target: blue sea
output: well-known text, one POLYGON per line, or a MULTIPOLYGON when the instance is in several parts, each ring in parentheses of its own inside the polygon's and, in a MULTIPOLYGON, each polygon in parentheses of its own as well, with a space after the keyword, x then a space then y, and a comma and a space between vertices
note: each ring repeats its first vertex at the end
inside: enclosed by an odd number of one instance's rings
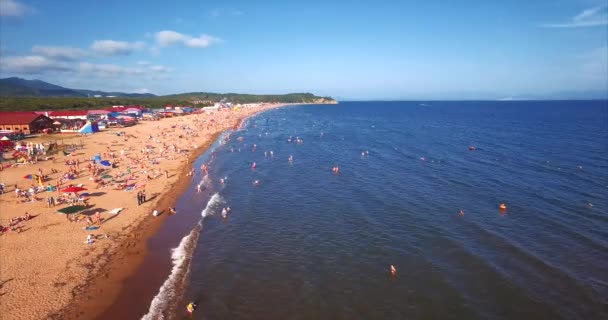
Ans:
POLYGON ((176 249, 160 252, 170 264, 145 318, 186 319, 185 306, 191 300, 197 302, 196 319, 608 319, 608 103, 604 101, 482 101, 478 102, 343 102, 337 105, 311 105, 293 106, 267 111, 246 121, 241 129, 222 135, 210 151, 195 163, 198 173, 190 189, 178 202, 178 212, 161 232, 164 241, 176 249), (199 168, 204 163, 210 165, 206 175, 199 168), (226 207, 232 208, 224 219, 220 211, 226 207), (394 276, 389 273, 390 264, 398 270, 394 276), (200 183, 203 193, 195 190, 200 183), (503 202, 507 210, 498 209, 503 202))

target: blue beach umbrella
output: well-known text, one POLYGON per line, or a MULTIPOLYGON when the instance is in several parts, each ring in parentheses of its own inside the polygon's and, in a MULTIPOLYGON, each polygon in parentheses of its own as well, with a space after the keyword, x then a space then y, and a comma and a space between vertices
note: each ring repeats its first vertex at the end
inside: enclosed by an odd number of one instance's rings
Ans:
POLYGON ((110 162, 107 160, 102 160, 104 161, 100 161, 99 163, 104 166, 111 166, 110 162))

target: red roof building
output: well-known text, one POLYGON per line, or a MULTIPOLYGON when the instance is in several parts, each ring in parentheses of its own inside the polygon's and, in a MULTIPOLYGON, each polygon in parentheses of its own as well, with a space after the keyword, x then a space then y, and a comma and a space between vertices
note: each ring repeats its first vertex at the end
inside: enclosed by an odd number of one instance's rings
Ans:
POLYGON ((53 111, 48 114, 48 117, 52 119, 77 119, 86 120, 87 118, 88 111, 86 110, 69 110, 65 111, 53 111))
POLYGON ((26 134, 37 133, 48 128, 52 128, 52 120, 47 116, 31 112, 0 112, 0 130, 10 130, 13 132, 26 134))

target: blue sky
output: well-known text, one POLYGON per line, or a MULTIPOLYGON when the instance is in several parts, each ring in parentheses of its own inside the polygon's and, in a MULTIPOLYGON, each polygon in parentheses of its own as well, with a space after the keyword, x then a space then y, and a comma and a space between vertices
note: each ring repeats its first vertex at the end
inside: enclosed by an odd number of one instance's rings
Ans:
POLYGON ((463 1, 406 1, 402 0, 348 1, 311 0, 307 1, 160 1, 111 0, 97 1, 0 0, 0 77, 16 76, 40 79, 66 87, 164 94, 197 91, 255 93, 311 92, 346 99, 491 99, 559 96, 564 93, 593 96, 608 91, 608 3, 604 0, 463 1))

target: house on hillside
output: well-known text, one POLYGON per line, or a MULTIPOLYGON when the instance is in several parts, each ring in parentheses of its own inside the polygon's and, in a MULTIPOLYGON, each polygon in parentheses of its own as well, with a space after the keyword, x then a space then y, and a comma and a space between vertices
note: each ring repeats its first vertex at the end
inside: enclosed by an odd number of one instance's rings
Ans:
POLYGON ((9 130, 15 133, 21 133, 26 135, 41 132, 45 129, 53 129, 52 121, 49 117, 32 112, 0 112, 0 130, 9 130))

